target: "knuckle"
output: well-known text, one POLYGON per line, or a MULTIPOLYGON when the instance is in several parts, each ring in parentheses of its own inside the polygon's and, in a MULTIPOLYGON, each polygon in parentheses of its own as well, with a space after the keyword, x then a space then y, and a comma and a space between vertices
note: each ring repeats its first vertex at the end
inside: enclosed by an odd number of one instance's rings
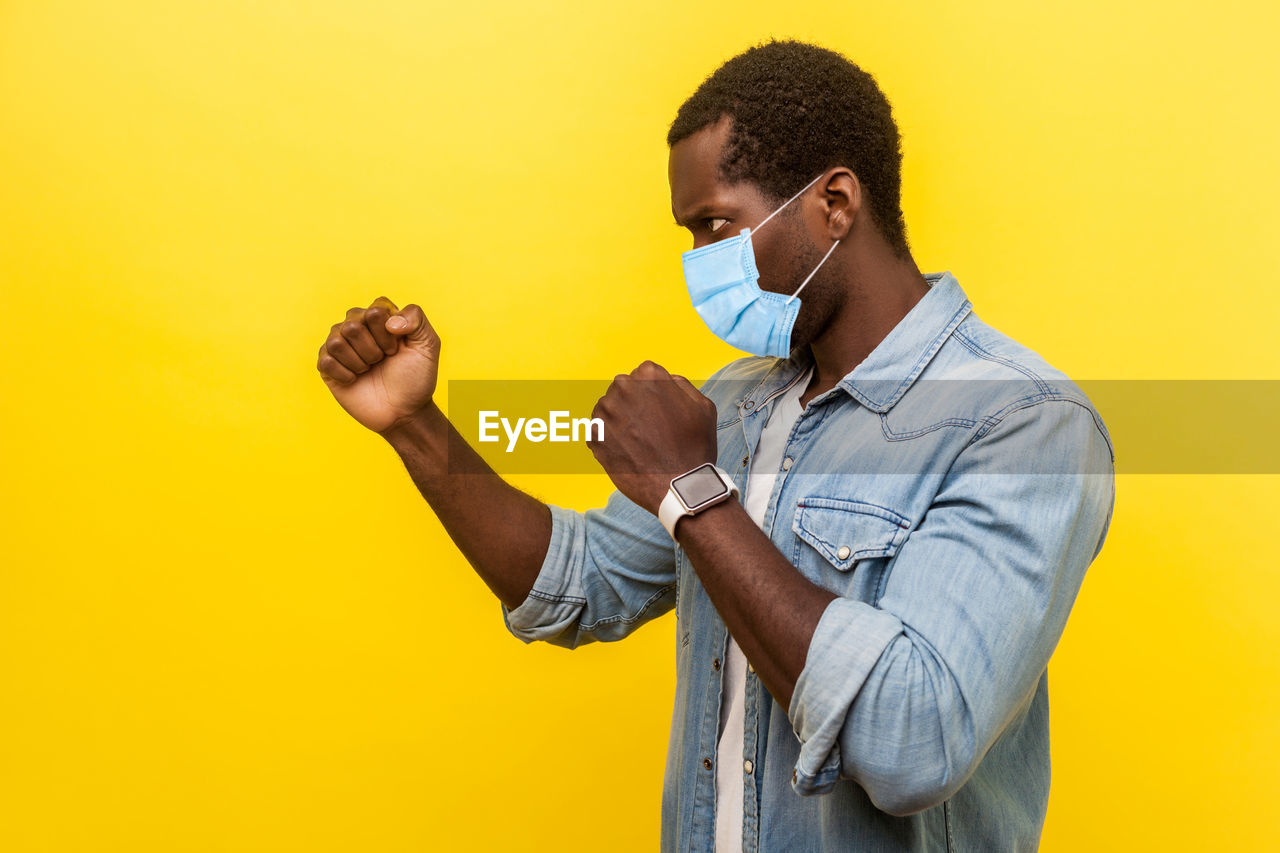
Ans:
POLYGON ((340 351, 343 347, 345 343, 341 338, 331 338, 325 342, 325 350, 328 354, 333 355, 340 351))
POLYGON ((340 382, 346 381, 344 370, 338 362, 330 356, 326 354, 320 357, 318 361, 317 366, 321 373, 340 382))
POLYGON ((362 328, 362 324, 352 321, 342 323, 341 328, 341 333, 347 337, 352 337, 358 335, 362 328))

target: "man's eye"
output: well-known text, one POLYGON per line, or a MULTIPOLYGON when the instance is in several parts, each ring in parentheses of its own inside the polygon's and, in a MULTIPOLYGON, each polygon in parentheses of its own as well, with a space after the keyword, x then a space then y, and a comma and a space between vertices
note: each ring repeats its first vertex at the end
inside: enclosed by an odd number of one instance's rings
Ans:
POLYGON ((727 219, 719 218, 713 218, 705 220, 709 225, 709 229, 713 234, 725 225, 728 221, 727 219))

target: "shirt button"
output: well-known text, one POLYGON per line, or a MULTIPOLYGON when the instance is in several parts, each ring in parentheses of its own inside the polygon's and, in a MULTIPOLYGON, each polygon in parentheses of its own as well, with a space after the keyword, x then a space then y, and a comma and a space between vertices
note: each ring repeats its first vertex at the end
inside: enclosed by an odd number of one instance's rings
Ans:
POLYGON ((788 457, 783 460, 782 465, 782 470, 787 471, 792 467, 793 461, 792 457, 788 457))
POLYGON ((713 669, 718 671, 721 667, 721 662, 719 658, 715 658, 712 663, 713 669))
POLYGON ((793 783, 797 783, 798 779, 797 775, 797 771, 793 769, 793 774, 792 779, 793 783))
POLYGON ((744 761, 744 769, 747 774, 751 774, 753 769, 753 762, 749 760, 744 761))
POLYGON ((743 405, 745 409, 751 409, 755 407, 755 402, 751 400, 747 400, 743 405))
POLYGON ((703 767, 709 770, 712 766, 712 762, 710 758, 703 758, 703 767))
POLYGON ((851 552, 849 546, 842 546, 837 550, 837 555, 838 559, 843 560, 847 559, 850 555, 851 552))

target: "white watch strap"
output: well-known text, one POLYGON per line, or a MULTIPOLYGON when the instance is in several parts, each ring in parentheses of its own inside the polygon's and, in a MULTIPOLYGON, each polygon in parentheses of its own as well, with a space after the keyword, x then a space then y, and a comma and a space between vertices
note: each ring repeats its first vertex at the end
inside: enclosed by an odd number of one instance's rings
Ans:
POLYGON ((660 504, 658 518, 674 541, 675 539, 675 526, 679 519, 688 514, 685 508, 674 491, 669 487, 668 491, 660 504))

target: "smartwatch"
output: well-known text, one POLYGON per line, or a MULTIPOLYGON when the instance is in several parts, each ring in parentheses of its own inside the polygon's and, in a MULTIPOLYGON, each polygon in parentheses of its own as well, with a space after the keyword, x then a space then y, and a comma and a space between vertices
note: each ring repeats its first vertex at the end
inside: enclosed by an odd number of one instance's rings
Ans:
POLYGON ((659 506, 658 518, 674 541, 676 524, 683 517, 696 514, 709 507, 739 494, 739 490, 728 473, 712 463, 705 463, 671 480, 669 490, 659 506))

